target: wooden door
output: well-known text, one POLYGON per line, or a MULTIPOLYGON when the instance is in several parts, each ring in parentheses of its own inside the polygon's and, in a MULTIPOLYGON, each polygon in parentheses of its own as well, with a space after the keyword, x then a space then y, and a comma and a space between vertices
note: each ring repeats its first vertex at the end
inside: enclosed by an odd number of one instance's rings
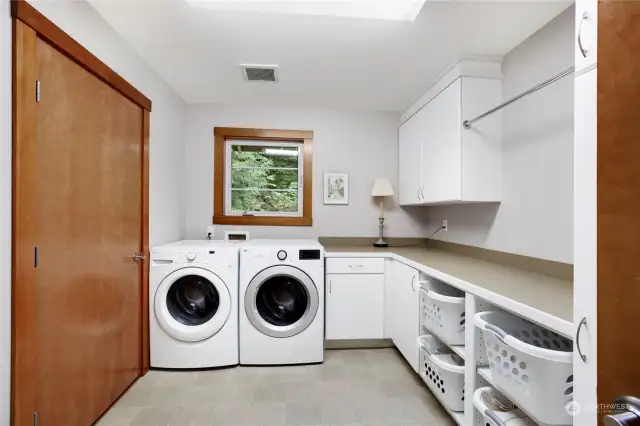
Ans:
POLYGON ((598 172, 597 295, 597 382, 598 403, 612 404, 615 398, 622 395, 640 397, 640 317, 639 313, 640 289, 640 2, 634 1, 607 0, 600 3, 598 13, 598 152, 598 172))
MULTIPOLYGON (((12 419, 14 425, 33 425, 36 414, 39 426, 84 426, 92 424, 144 371, 143 324, 145 263, 133 261, 133 253, 146 252, 146 179, 148 112, 98 77, 102 73, 114 73, 56 28, 39 15, 32 23, 43 27, 55 40, 72 48, 65 54, 38 36, 33 29, 19 21, 15 22, 14 139, 14 243, 12 419), (88 58, 94 68, 92 73, 68 56, 88 58), (36 100, 36 80, 40 82, 40 97, 36 100)), ((22 2, 16 10, 29 20, 37 14, 22 2)))

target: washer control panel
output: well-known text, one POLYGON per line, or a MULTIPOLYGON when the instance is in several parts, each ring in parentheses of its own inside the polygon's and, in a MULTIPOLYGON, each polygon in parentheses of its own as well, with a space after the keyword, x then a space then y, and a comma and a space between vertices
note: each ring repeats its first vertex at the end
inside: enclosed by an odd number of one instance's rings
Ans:
POLYGON ((287 256, 287 252, 283 250, 279 250, 277 254, 277 258, 281 261, 282 261, 286 260, 287 256))
POLYGON ((319 250, 300 250, 299 253, 299 259, 302 260, 317 260, 321 259, 321 251, 319 250))
POLYGON ((192 262, 196 260, 196 253, 190 252, 189 252, 186 257, 189 262, 192 262))

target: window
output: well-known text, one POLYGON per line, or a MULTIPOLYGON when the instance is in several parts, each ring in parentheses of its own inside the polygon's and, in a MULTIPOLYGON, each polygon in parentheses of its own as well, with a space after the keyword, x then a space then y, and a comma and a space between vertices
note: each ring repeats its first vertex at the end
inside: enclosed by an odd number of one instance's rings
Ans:
POLYGON ((215 128, 214 189, 214 214, 213 223, 218 224, 299 226, 310 226, 312 222, 311 212, 312 170, 312 142, 313 132, 227 128, 215 128))

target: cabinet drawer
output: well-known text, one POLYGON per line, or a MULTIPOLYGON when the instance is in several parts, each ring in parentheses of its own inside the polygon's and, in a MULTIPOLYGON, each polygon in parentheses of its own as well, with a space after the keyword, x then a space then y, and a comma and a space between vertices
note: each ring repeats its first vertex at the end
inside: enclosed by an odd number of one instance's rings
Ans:
POLYGON ((384 258, 326 258, 326 272, 330 274, 384 274, 384 258))

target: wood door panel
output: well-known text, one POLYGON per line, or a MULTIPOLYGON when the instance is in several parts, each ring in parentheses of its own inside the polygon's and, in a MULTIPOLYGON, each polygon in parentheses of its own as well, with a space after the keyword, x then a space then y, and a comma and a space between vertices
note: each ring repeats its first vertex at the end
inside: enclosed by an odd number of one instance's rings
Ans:
POLYGON ((598 13, 598 181, 598 295, 597 322, 598 403, 612 404, 617 396, 628 395, 640 397, 640 368, 636 360, 640 352, 640 324, 637 313, 640 296, 640 270, 637 263, 640 258, 640 119, 640 11, 640 1, 600 1, 598 13))
POLYGON ((132 254, 141 251, 142 171, 143 110, 41 39, 36 46, 38 77, 41 82, 41 99, 37 107, 38 124, 37 153, 38 235, 37 245, 39 256, 33 303, 37 305, 38 389, 37 408, 41 424, 87 425, 92 423, 139 376, 141 365, 141 291, 140 266, 132 261, 132 254))

